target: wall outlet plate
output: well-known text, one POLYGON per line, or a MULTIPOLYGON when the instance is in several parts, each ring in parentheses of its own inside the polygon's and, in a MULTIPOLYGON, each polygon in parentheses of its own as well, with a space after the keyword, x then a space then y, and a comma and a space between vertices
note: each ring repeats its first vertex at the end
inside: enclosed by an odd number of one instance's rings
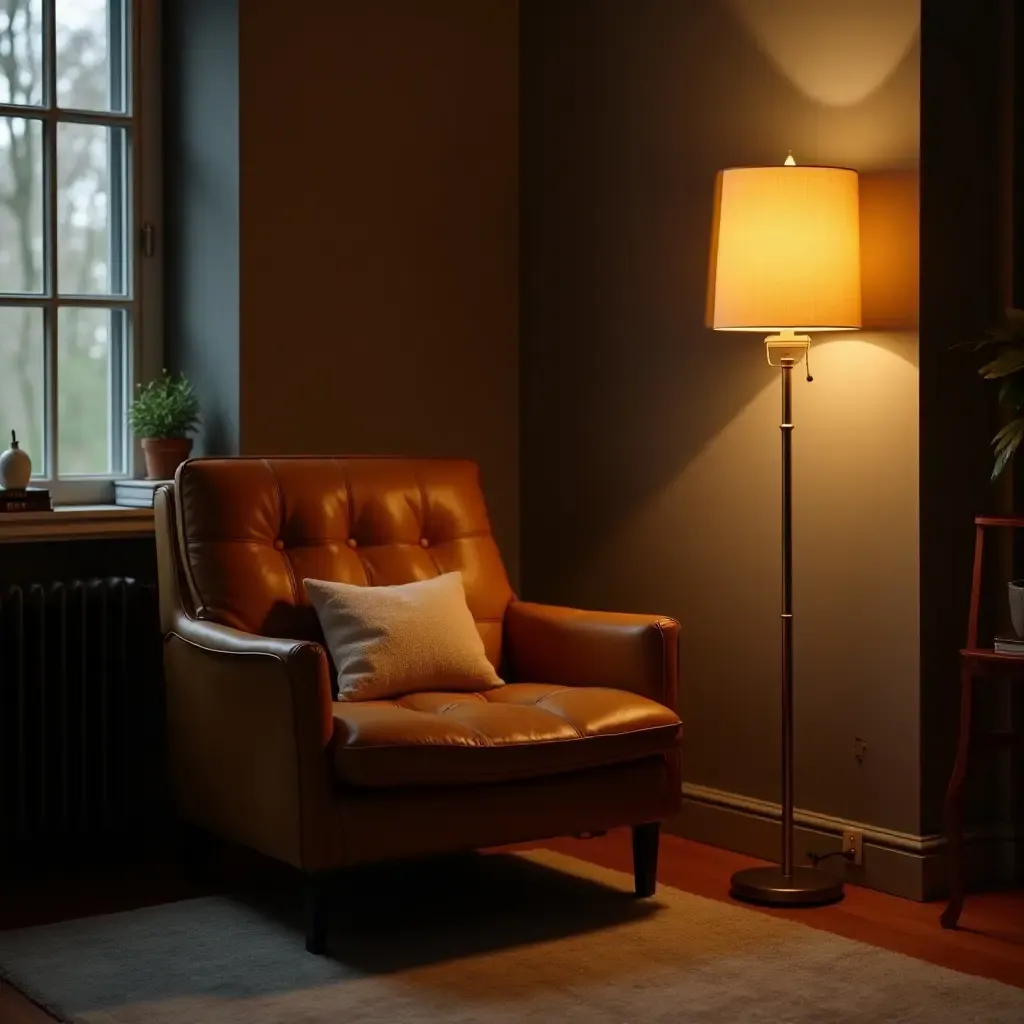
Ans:
POLYGON ((853 830, 845 830, 842 836, 842 850, 848 861, 856 866, 862 866, 863 862, 863 833, 853 830))

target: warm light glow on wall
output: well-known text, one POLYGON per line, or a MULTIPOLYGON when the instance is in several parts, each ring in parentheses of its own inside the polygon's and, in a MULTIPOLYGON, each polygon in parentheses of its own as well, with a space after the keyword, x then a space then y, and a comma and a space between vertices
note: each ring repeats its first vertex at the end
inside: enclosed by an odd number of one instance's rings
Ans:
POLYGON ((919 31, 920 0, 728 0, 762 50, 782 73, 809 98, 826 105, 838 107, 856 106, 881 87, 896 70, 913 45, 919 31))
POLYGON ((728 169, 719 173, 709 284, 709 324, 716 329, 768 332, 791 329, 801 332, 853 329, 861 327, 861 303, 858 174, 850 169, 808 166, 772 166, 728 169))

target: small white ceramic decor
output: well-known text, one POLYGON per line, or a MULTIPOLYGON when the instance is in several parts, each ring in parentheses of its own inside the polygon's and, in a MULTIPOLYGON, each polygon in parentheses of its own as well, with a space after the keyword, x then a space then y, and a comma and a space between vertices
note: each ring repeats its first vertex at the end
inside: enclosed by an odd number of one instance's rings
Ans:
POLYGON ((0 454, 0 487, 6 490, 27 488, 31 477, 32 463, 28 454, 20 448, 15 431, 11 430, 11 447, 0 454))

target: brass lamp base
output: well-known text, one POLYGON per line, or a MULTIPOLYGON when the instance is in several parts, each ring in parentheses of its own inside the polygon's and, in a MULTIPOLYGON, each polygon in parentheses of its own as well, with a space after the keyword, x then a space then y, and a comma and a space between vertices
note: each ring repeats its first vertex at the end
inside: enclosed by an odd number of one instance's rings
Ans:
POLYGON ((781 906, 815 906, 837 901, 843 897, 843 881, 826 871, 809 867, 794 867, 790 876, 785 875, 781 866, 771 866, 746 869, 738 872, 732 876, 730 894, 735 898, 754 903, 781 906))

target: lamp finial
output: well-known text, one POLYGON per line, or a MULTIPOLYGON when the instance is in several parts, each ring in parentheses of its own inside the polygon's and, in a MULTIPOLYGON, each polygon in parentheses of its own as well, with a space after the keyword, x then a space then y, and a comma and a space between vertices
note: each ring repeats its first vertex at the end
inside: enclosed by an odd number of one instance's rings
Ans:
POLYGON ((796 162, 792 154, 792 150, 789 150, 787 158, 784 162, 784 166, 796 166, 796 162))

